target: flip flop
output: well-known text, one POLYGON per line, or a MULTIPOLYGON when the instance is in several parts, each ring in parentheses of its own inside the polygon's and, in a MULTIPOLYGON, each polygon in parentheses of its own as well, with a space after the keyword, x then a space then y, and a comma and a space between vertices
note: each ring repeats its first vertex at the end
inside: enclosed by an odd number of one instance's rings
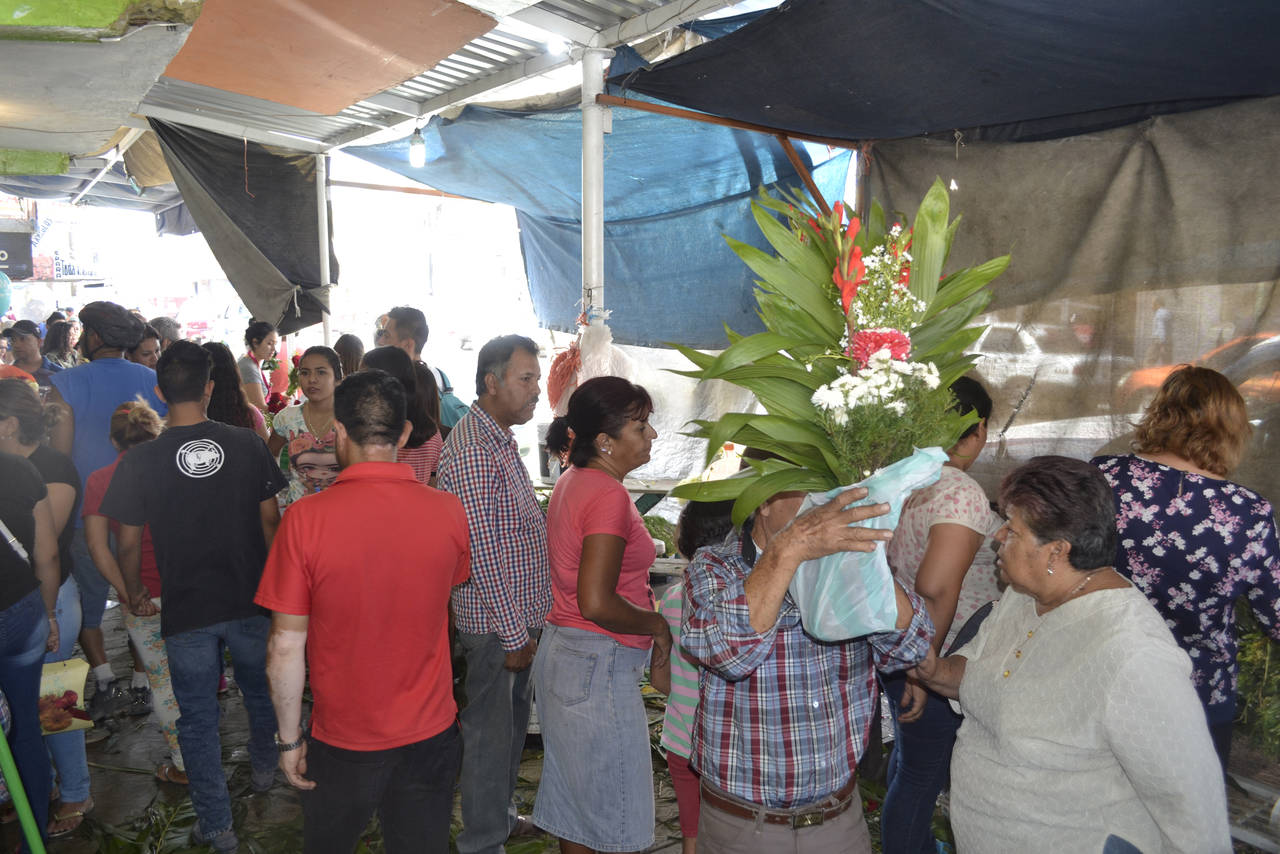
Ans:
POLYGON ((68 812, 58 812, 51 816, 48 828, 48 838, 58 838, 72 833, 81 826, 86 815, 94 809, 94 803, 92 796, 85 801, 81 809, 68 812), (54 826, 66 822, 73 822, 70 826, 55 830, 54 826))
POLYGON ((155 772, 156 779, 162 782, 178 785, 190 785, 186 774, 171 763, 162 763, 157 768, 155 772))

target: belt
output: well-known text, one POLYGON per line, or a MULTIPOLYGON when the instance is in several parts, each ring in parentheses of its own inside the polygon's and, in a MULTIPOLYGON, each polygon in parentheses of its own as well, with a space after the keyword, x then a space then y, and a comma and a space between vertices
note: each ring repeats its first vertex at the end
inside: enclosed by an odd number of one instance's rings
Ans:
POLYGON ((700 785, 702 803, 739 818, 756 821, 758 814, 764 823, 789 826, 795 829, 817 826, 846 812, 850 807, 856 794, 856 774, 848 783, 830 797, 838 802, 835 806, 823 807, 818 805, 787 810, 773 810, 732 800, 712 790, 705 781, 700 785))

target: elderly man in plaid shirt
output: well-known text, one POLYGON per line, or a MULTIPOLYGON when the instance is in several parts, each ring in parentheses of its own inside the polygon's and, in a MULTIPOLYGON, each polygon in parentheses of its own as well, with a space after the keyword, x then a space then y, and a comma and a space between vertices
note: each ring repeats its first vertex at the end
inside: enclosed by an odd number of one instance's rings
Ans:
POLYGON ((479 352, 476 379, 477 400, 450 433, 441 453, 436 486, 461 498, 468 519, 471 555, 471 579, 453 589, 451 604, 466 663, 466 704, 460 714, 463 742, 461 785, 463 829, 457 840, 459 854, 502 854, 507 837, 537 832, 528 819, 517 815, 512 801, 533 695, 529 668, 537 648, 537 639, 552 604, 545 521, 510 427, 530 421, 541 392, 537 344, 525 337, 510 334, 488 341, 479 352))
POLYGON ((871 551, 891 533, 849 526, 888 511, 887 504, 844 509, 867 493, 856 489, 796 517, 804 493, 783 491, 762 504, 741 535, 720 546, 700 550, 689 568, 681 643, 703 666, 694 738, 694 765, 702 777, 702 808, 698 837, 700 853, 790 851, 808 854, 869 854, 872 850, 855 782, 857 764, 866 746, 877 692, 875 670, 906 669, 926 656, 934 628, 919 596, 895 584, 898 614, 895 630, 839 643, 819 643, 803 632, 797 607, 786 591, 801 561, 843 551, 871 551))

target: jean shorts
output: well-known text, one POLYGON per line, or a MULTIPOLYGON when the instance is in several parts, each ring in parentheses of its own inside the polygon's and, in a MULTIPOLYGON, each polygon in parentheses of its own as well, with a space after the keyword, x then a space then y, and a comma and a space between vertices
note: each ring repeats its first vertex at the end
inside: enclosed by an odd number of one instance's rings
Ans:
POLYGON ((604 852, 642 851, 653 844, 655 821, 652 762, 647 719, 639 685, 650 651, 622 645, 606 634, 547 624, 532 668, 535 694, 544 747, 543 767, 533 815, 534 824, 555 836, 604 852))

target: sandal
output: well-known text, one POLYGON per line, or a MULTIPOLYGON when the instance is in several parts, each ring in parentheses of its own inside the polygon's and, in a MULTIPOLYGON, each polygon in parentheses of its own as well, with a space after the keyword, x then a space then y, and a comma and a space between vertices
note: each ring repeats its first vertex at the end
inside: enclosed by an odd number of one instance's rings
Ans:
POLYGON ((155 778, 161 782, 179 785, 189 785, 189 781, 185 772, 179 769, 171 763, 162 763, 157 768, 155 772, 155 778))
MULTIPOLYGON (((47 829, 49 838, 57 838, 70 834, 80 827, 86 815, 94 809, 94 798, 90 797, 80 804, 80 809, 64 812, 56 812, 52 815, 47 829)), ((69 805, 63 804, 64 808, 69 805)))

